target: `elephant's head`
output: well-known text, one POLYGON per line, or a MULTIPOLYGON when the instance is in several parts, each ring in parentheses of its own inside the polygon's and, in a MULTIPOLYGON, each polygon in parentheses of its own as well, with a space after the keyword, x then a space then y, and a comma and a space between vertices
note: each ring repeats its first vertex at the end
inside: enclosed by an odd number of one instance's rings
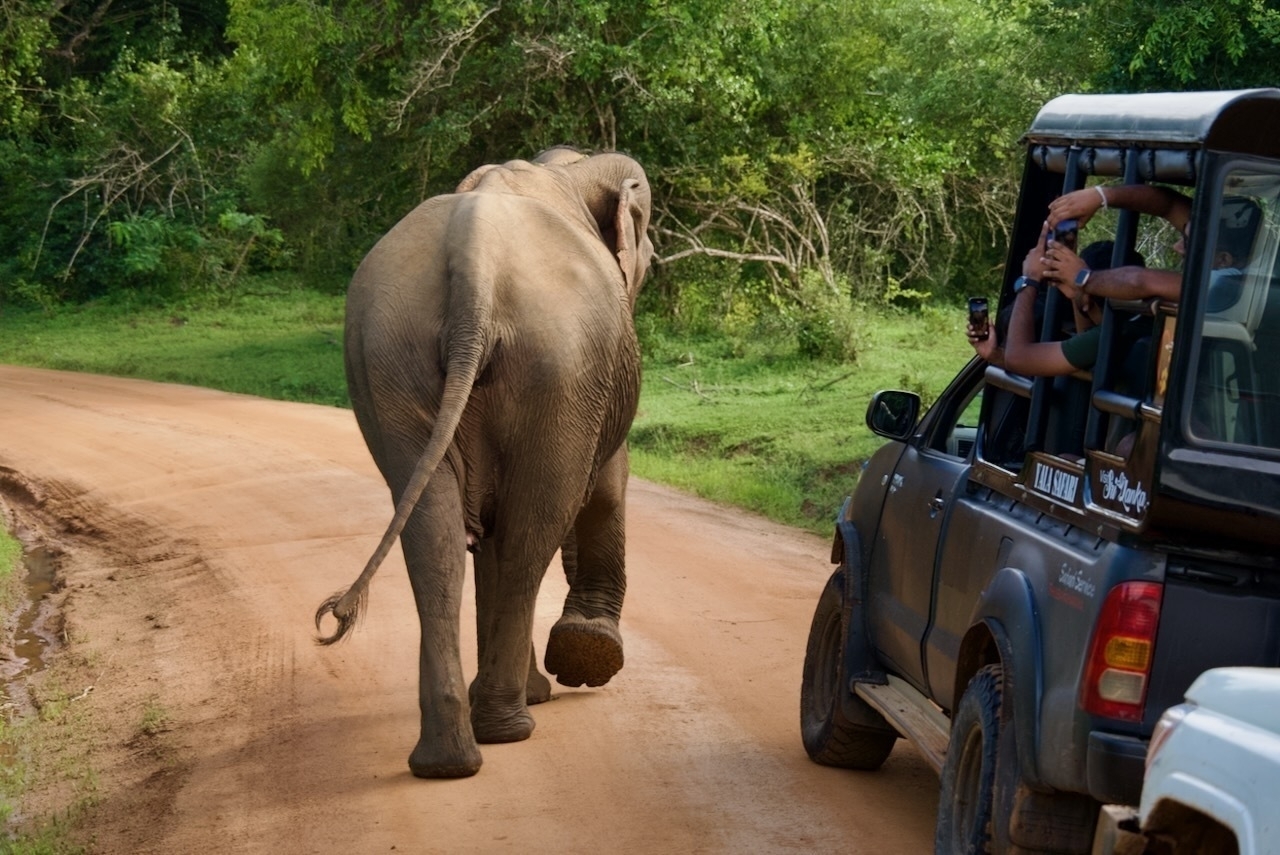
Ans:
POLYGON ((515 161, 500 165, 487 165, 474 170, 458 186, 456 192, 461 193, 492 189, 543 197, 549 202, 566 193, 573 198, 567 201, 585 205, 603 240, 615 257, 623 274, 628 295, 633 305, 649 266, 654 250, 648 234, 651 211, 651 190, 642 166, 630 157, 617 153, 587 155, 567 146, 558 146, 541 152, 532 162, 515 161))
POLYGON ((599 228, 603 239, 614 253, 625 278, 629 297, 633 305, 649 266, 654 250, 648 235, 652 201, 650 185, 641 166, 630 157, 617 153, 602 153, 561 167, 575 180, 580 192, 599 228))

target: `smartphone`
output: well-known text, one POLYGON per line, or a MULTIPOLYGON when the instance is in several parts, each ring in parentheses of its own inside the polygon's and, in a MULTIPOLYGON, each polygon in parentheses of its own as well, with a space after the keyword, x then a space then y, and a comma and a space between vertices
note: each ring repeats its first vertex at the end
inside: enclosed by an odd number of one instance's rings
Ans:
POLYGON ((1078 222, 1073 219, 1067 219, 1060 222, 1051 232, 1049 236, 1053 242, 1060 243, 1072 250, 1074 253, 1077 249, 1078 237, 1078 222))
POLYGON ((982 297, 971 297, 968 302, 969 324, 974 329, 977 341, 986 341, 990 334, 988 303, 987 299, 982 297))

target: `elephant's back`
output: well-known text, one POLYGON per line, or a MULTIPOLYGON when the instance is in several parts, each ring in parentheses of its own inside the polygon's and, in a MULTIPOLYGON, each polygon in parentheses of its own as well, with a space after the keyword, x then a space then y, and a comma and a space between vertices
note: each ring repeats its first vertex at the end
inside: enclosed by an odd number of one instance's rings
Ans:
POLYGON ((359 358, 366 359, 380 346, 401 355, 410 350, 423 359, 441 359, 460 336, 480 332, 487 352, 501 341, 503 357, 541 364, 553 375, 561 361, 575 357, 597 363, 627 335, 634 336, 622 272, 595 227, 545 201, 512 194, 471 192, 434 197, 415 208, 380 240, 361 263, 349 287, 347 306, 348 363, 353 344, 360 348, 359 358))
POLYGON ((476 192, 438 196, 424 201, 389 230, 368 253, 354 274, 348 293, 370 291, 404 297, 406 289, 416 292, 480 286, 488 281, 500 288, 534 292, 545 299, 548 290, 575 286, 589 288, 588 299, 596 300, 602 287, 620 294, 625 285, 619 268, 589 216, 549 201, 512 194, 476 192))

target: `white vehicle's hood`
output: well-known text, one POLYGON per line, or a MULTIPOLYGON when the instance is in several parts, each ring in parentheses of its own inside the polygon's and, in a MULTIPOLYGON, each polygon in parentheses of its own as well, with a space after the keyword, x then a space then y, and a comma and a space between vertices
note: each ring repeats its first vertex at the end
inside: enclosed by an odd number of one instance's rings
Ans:
POLYGON ((1280 732, 1280 668, 1229 667, 1212 669, 1203 673, 1186 692, 1186 698, 1197 705, 1250 724, 1275 732, 1280 732))

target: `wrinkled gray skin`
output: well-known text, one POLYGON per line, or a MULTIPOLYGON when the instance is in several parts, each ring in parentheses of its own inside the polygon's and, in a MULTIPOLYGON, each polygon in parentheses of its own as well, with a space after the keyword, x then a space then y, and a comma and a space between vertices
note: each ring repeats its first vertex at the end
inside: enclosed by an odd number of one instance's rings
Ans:
POLYGON ((624 493, 629 470, 625 438, 637 406, 640 372, 632 310, 653 251, 647 234, 652 196, 643 168, 623 154, 586 156, 560 147, 534 159, 480 168, 463 180, 456 193, 428 199, 390 230, 363 260, 349 287, 345 336, 346 378, 359 427, 396 503, 394 520, 356 583, 319 606, 315 623, 332 612, 339 627, 320 643, 336 642, 356 623, 373 574, 399 535, 420 618, 420 737, 408 763, 418 777, 462 777, 477 773, 482 761, 477 744, 524 740, 535 727, 527 705, 550 699, 550 682, 538 671, 531 639, 535 600, 544 572, 560 546, 570 587, 562 615, 550 633, 544 665, 564 685, 604 685, 623 665, 618 625, 624 593, 624 493), (479 661, 477 677, 465 690, 459 648, 459 617, 467 549, 474 551, 479 661))

